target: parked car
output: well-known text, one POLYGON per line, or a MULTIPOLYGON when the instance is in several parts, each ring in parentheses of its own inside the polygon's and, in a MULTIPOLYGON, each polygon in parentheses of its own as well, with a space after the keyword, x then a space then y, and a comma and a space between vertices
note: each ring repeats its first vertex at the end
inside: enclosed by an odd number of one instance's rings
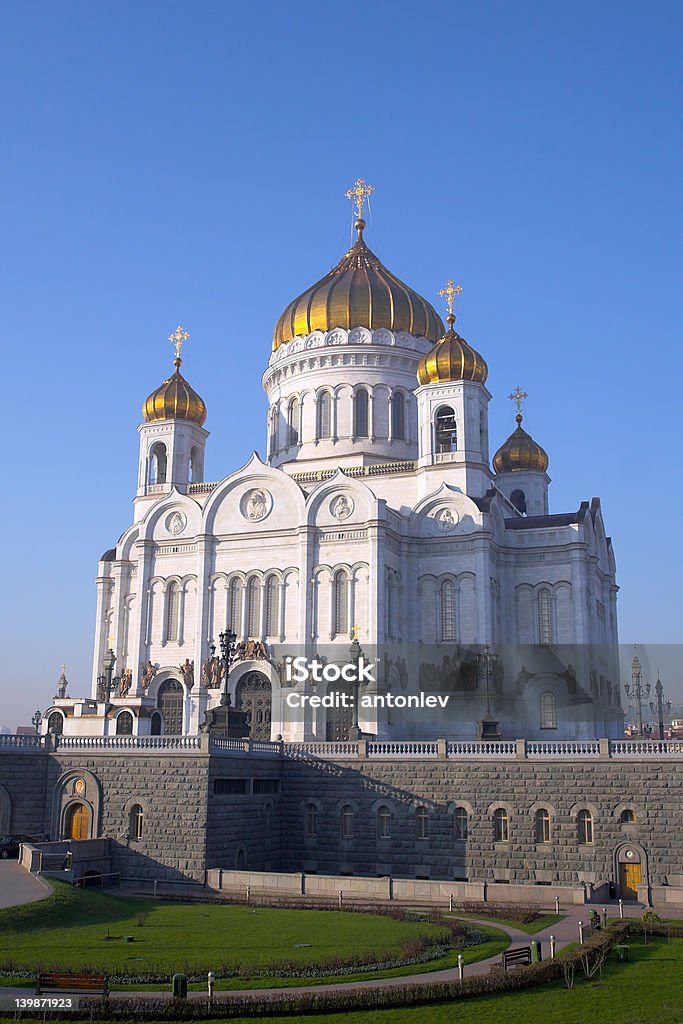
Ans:
POLYGON ((0 859, 18 858, 20 845, 25 842, 36 842, 35 837, 23 835, 5 835, 0 837, 0 859))

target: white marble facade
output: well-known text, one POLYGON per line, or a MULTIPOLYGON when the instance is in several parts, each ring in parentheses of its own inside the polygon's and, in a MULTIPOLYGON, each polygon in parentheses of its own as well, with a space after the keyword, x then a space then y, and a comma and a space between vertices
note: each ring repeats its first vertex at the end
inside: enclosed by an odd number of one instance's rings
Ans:
MULTIPOLYGON (((265 462, 257 454, 217 483, 203 482, 206 431, 195 423, 176 418, 140 425, 139 475, 134 520, 99 563, 91 698, 57 700, 45 715, 45 726, 76 734, 178 732, 196 735, 220 691, 201 675, 212 644, 229 624, 245 642, 228 678, 234 703, 245 700, 246 678, 260 680, 252 707, 254 735, 295 741, 332 738, 324 709, 293 713, 285 704, 284 654, 325 652, 328 659, 347 662, 355 625, 363 649, 382 656, 377 692, 417 693, 454 654, 488 642, 500 655, 501 669, 492 685, 493 709, 504 737, 561 738, 620 735, 623 717, 618 683, 615 563, 597 498, 569 514, 547 515, 549 477, 541 471, 497 476, 490 469, 486 385, 467 380, 417 386, 416 364, 432 343, 404 332, 335 329, 298 338, 274 352, 262 379, 269 401, 265 462), (110 642, 116 655, 117 696, 107 697, 97 685, 110 642), (452 444, 444 444, 436 421, 443 407, 452 409, 452 444), (509 495, 524 487, 528 516, 518 512, 509 495), (165 446, 166 468, 153 465, 159 443, 165 446), (171 692, 174 710, 161 698, 171 692)), ((361 730, 379 738, 474 737, 484 709, 482 682, 470 673, 469 682, 454 685, 448 714, 416 717, 380 709, 360 715, 361 730)))

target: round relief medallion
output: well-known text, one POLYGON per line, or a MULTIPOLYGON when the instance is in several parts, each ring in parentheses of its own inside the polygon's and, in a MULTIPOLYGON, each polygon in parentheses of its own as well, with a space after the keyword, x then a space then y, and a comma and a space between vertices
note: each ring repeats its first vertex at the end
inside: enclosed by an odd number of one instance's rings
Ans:
POLYGON ((346 519, 352 514, 354 507, 353 498, 344 494, 334 496, 330 504, 330 512, 340 522, 346 519))
POLYGON ((260 521, 266 518, 271 510, 273 502, 272 496, 267 490, 259 488, 255 488, 246 492, 241 501, 240 508, 242 515, 247 519, 256 522, 260 521))
POLYGON ((634 851, 630 849, 627 849, 625 853, 625 857, 630 860, 634 859, 636 855, 634 851))
POLYGON ((183 532, 187 524, 187 520, 185 515, 181 512, 177 511, 170 514, 165 521, 165 525, 167 532, 174 536, 176 536, 183 532))
POLYGON ((434 515, 434 519, 435 523, 441 532, 448 533, 456 528, 458 521, 458 513, 450 507, 439 509, 434 515))

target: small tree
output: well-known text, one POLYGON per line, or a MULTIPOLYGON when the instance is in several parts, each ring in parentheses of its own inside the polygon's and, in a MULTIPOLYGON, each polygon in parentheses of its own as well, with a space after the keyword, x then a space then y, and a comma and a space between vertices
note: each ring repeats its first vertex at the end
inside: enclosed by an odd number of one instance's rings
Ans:
POLYGON ((575 972, 576 967, 574 961, 566 960, 561 960, 562 968, 565 984, 568 990, 572 990, 574 986, 575 972))

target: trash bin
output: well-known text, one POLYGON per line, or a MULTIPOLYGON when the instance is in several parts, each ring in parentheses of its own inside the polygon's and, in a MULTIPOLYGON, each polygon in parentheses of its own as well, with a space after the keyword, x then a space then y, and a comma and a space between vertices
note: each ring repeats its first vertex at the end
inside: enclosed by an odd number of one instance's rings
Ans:
POLYGON ((531 954, 532 962, 542 962, 542 953, 541 942, 537 940, 532 940, 530 944, 531 946, 531 954))
POLYGON ((629 958, 629 949, 628 945, 622 944, 616 945, 617 961, 621 963, 627 962, 629 958))
POLYGON ((186 998, 188 990, 188 977, 183 974, 177 973, 173 975, 172 982, 172 994, 174 998, 186 998))

